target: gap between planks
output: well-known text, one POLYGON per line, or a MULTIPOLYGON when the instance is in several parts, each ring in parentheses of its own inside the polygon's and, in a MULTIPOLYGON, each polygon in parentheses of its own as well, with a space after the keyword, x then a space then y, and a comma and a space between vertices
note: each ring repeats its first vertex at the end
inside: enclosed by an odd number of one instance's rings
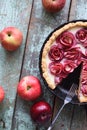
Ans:
MULTIPOLYGON (((24 60, 26 47, 28 35, 30 34, 28 34, 29 32, 30 22, 31 20, 32 12, 34 1, 35 0, 32 0, 31 10, 29 20, 27 31, 27 33, 25 43, 24 51, 23 55, 21 68, 20 73, 19 80, 20 82, 22 71, 24 60)), ((11 130, 15 129, 14 128, 15 122, 14 120, 16 120, 14 118, 16 105, 17 98, 17 94, 16 93, 15 101, 14 110, 12 120, 11 130)))

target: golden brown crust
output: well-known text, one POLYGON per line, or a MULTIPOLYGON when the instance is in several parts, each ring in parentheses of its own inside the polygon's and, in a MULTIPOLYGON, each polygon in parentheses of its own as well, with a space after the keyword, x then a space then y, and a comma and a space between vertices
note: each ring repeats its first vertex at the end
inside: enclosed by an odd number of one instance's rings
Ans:
POLYGON ((78 98, 80 102, 87 102, 87 96, 83 95, 79 90, 78 93, 78 98))
POLYGON ((45 79, 48 85, 51 89, 55 89, 56 87, 55 82, 53 82, 50 78, 49 74, 48 73, 46 62, 46 57, 48 53, 48 51, 49 51, 51 46, 57 37, 63 32, 74 27, 81 27, 79 26, 83 27, 87 27, 87 22, 86 22, 78 21, 80 22, 77 22, 73 23, 75 22, 67 24, 61 28, 57 30, 54 32, 53 33, 49 39, 46 43, 43 50, 42 54, 42 58, 41 65, 43 76, 45 79))

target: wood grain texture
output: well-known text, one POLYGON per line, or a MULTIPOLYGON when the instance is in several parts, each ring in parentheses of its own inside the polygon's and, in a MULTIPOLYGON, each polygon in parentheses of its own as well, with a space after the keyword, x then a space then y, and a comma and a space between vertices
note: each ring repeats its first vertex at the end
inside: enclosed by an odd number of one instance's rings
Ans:
POLYGON ((72 124, 71 125, 71 129, 69 130, 76 130, 74 129, 79 130, 86 130, 87 128, 87 115, 85 110, 83 106, 75 106, 73 113, 72 124))
POLYGON ((69 19, 72 20, 83 19, 87 19, 87 1, 85 0, 72 0, 72 3, 70 11, 70 15, 69 19))
POLYGON ((22 45, 17 51, 10 53, 3 49, 1 45, 0 46, 0 85, 2 85, 4 87, 5 91, 5 99, 1 105, 0 103, 0 130, 11 130, 11 128, 13 113, 15 104, 16 90, 20 75, 21 68, 23 55, 26 41, 26 38, 29 21, 32 4, 32 0, 26 0, 26 2, 23 0, 19 1, 21 0, 0 0, 0 30, 1 30, 6 27, 10 26, 14 26, 20 29, 23 33, 23 41, 22 45))
MULTIPOLYGON (((54 28, 58 27, 61 24, 67 21, 68 17, 68 12, 67 7, 69 10, 69 7, 70 1, 68 0, 64 9, 59 12, 55 14, 51 14, 46 12, 43 7, 41 1, 42 0, 34 0, 34 2, 33 6, 31 19, 29 28, 28 37, 27 41, 25 54, 23 66, 21 78, 27 75, 32 75, 37 76, 40 80, 42 85, 43 93, 43 94, 39 100, 45 100, 50 103, 51 107, 54 103, 54 97, 47 89, 44 85, 40 75, 39 68, 39 64, 38 66, 39 61, 39 57, 40 51, 44 41, 50 32, 54 30, 54 28)), ((34 124, 31 119, 30 115, 28 115, 29 111, 30 108, 33 103, 32 102, 28 102, 26 105, 26 102, 21 100, 18 96, 16 106, 14 119, 13 126, 13 130, 17 130, 17 126, 18 128, 18 130, 25 130, 23 129, 29 130, 29 129, 33 130, 37 129, 38 130, 44 130, 47 128, 41 126, 37 127, 36 124, 34 124), (23 118, 21 118, 21 115, 23 115, 23 118), (32 126, 32 122, 33 124, 32 126)))
MULTIPOLYGON (((53 130, 70 130, 70 128, 72 117, 73 110, 74 108, 72 104, 67 104, 62 111, 59 116, 55 123, 54 128, 53 126, 53 130)), ((53 118, 54 118, 56 114, 59 110, 63 103, 64 102, 58 99, 56 99, 55 107, 54 111, 54 115, 53 118)))
MULTIPOLYGON (((46 130, 45 126, 37 126, 31 119, 29 111, 32 104, 37 101, 42 100, 46 100, 52 106, 53 110, 53 119, 54 117, 61 106, 63 102, 48 91, 48 90, 44 84, 40 75, 39 68, 39 57, 40 51, 44 41, 51 31, 52 31, 57 27, 63 23, 67 22, 69 19, 69 21, 77 19, 87 19, 87 8, 86 6, 87 0, 67 0, 65 6, 60 12, 53 14, 46 12, 42 5, 41 0, 8 0, 0 0, 0 29, 1 31, 4 27, 11 26, 15 26, 19 28, 23 33, 24 38, 22 46, 15 52, 11 53, 6 51, 0 45, 0 84, 4 87, 6 94, 5 99, 0 105, 0 130, 46 130), (31 102, 29 102, 22 100, 18 95, 16 98, 16 90, 19 79, 27 75, 32 75, 36 76, 40 79, 42 87, 43 92, 42 96, 35 101, 31 102)), ((72 104, 68 104, 63 110, 58 118, 54 127, 53 130, 86 130, 87 128, 87 114, 84 108, 85 107, 77 106, 73 106, 72 104)))

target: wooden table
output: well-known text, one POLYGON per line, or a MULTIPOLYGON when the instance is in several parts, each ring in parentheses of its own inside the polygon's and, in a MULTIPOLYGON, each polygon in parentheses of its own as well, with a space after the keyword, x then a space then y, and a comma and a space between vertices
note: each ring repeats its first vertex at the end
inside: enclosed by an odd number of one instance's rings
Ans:
MULTIPOLYGON (((0 30, 1 30, 5 27, 10 26, 14 26, 19 28, 23 33, 23 42, 21 46, 17 51, 13 52, 8 52, 1 47, 3 46, 0 46, 0 85, 4 86, 5 92, 5 97, 4 101, 0 105, 0 130, 46 130, 46 128, 42 126, 37 126, 34 122, 33 123, 29 114, 29 110, 31 106, 34 102, 28 102, 23 100, 18 96, 16 92, 17 86, 18 83, 21 78, 27 75, 32 75, 37 76, 40 80, 42 85, 43 93, 43 95, 37 100, 45 100, 51 104, 53 111, 53 118, 60 107, 62 103, 62 101, 49 92, 43 83, 43 82, 40 75, 38 63, 39 62, 39 58, 40 50, 42 46, 45 39, 51 31, 55 28, 64 23, 68 21, 80 19, 87 19, 87 0, 66 0, 66 4, 64 8, 59 12, 54 14, 47 13, 44 9, 42 5, 41 0, 0 0, 0 30)), ((67 104, 61 113, 54 126, 53 130, 87 130, 87 108, 83 106, 78 106, 70 104, 67 104)))

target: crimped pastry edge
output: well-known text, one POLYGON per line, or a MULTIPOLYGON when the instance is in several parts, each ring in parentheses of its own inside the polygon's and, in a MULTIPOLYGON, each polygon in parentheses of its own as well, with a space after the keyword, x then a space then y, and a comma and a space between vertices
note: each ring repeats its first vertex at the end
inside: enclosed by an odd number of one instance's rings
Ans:
POLYGON ((87 27, 87 22, 79 21, 75 22, 72 22, 65 25, 61 28, 56 30, 56 31, 52 33, 51 37, 49 39, 45 44, 44 49, 43 47, 42 58, 41 63, 42 73, 44 74, 42 74, 48 85, 51 89, 55 89, 56 88, 56 84, 51 81, 49 77, 49 75, 47 71, 48 67, 47 69, 46 61, 46 57, 49 51, 51 46, 57 37, 63 32, 74 27, 87 27))

